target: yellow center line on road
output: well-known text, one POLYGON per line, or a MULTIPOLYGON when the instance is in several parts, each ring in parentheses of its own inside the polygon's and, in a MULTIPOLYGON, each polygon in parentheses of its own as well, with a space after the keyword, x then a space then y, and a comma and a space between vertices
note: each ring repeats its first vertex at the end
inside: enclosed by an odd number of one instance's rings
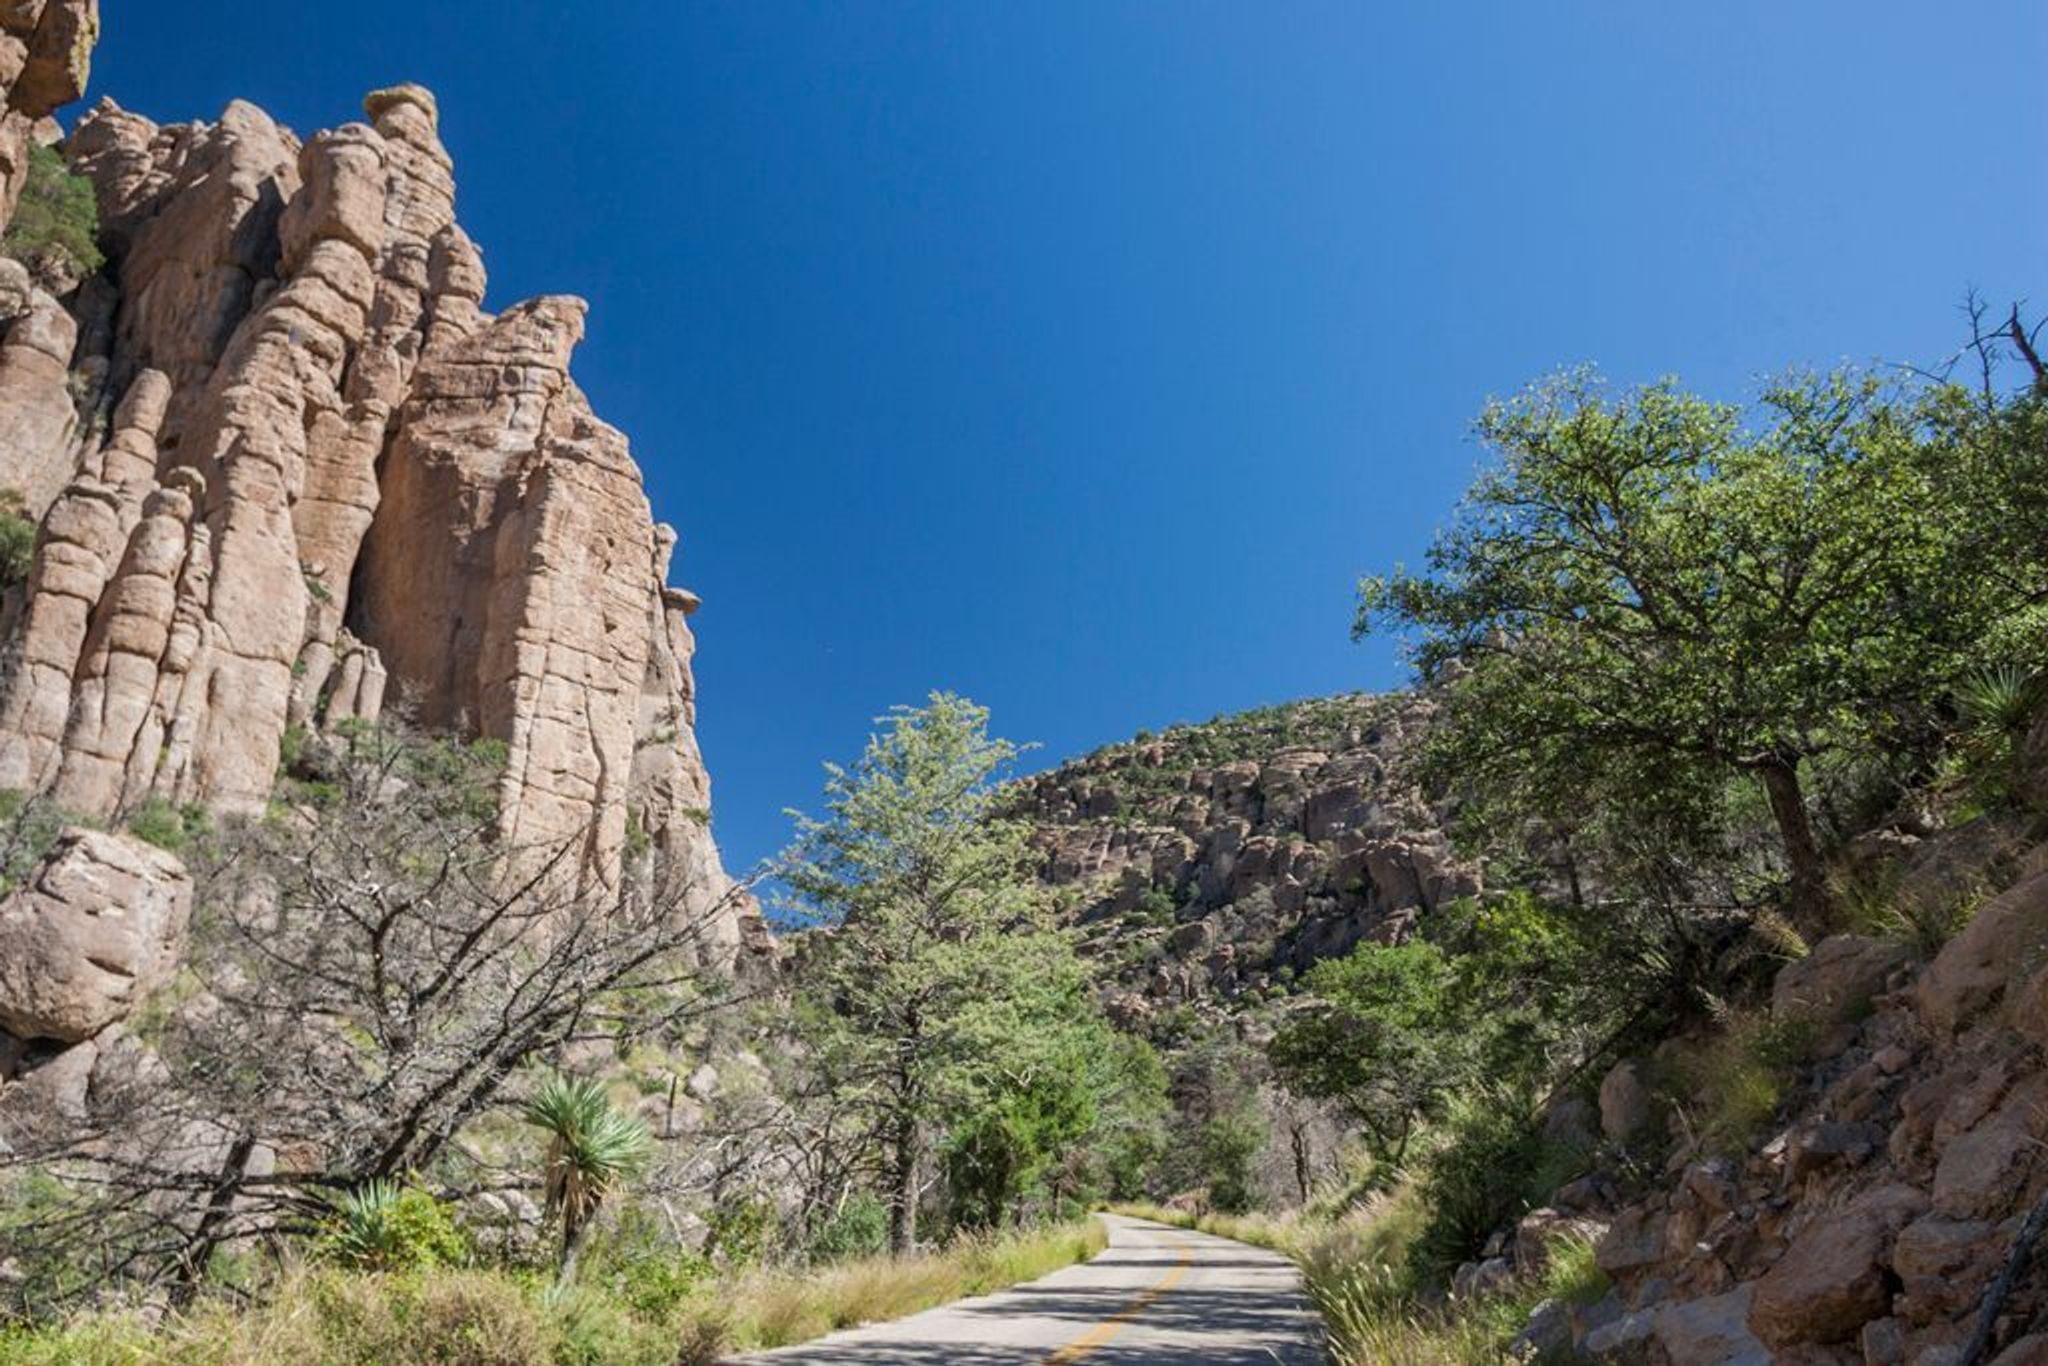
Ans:
POLYGON ((1044 1358, 1040 1366, 1070 1366, 1105 1344, 1181 1280, 1193 1264, 1192 1244, 1184 1240, 1174 1240, 1179 1256, 1178 1264, 1156 1283, 1142 1291, 1118 1311, 1099 1322, 1093 1329, 1044 1358))

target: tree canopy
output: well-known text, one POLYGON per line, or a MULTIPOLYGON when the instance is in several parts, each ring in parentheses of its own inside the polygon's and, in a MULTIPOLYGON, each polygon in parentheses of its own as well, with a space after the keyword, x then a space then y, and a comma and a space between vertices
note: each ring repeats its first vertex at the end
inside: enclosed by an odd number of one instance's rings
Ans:
POLYGON ((860 1110, 880 1156, 894 1248, 913 1246, 928 1147, 941 1141, 974 1221, 991 1220, 1061 1151, 1074 1146, 1111 1112, 1115 1083, 1129 1074, 1100 1064, 1112 1041, 1089 1000, 1089 980, 1066 937, 1053 928, 1044 896, 1028 876, 1026 830, 994 810, 999 785, 1017 750, 987 733, 987 711, 964 699, 941 692, 920 709, 900 708, 886 717, 852 770, 829 766, 824 818, 801 818, 785 881, 821 927, 807 948, 802 1031, 825 1084, 860 1110))
POLYGON ((1999 485, 2010 450, 1970 440, 1948 390, 1905 388, 1849 373, 1797 376, 1770 385, 1753 411, 1696 397, 1668 381, 1616 396, 1586 372, 1569 373, 1484 409, 1476 429, 1494 456, 1428 553, 1427 572, 1368 577, 1360 585, 1355 635, 1388 627, 1412 633, 1420 672, 1441 685, 1444 719, 1432 744, 1434 765, 1497 777, 1490 796, 1523 816, 1579 810, 1591 797, 1653 813, 1727 773, 1753 775, 1768 800, 1790 879, 1788 904, 1811 925, 1826 921, 1825 876, 1802 778, 1812 760, 1897 742, 2002 642, 2039 649, 2013 621, 2034 611, 2041 573, 2013 574, 1970 491, 1999 485))

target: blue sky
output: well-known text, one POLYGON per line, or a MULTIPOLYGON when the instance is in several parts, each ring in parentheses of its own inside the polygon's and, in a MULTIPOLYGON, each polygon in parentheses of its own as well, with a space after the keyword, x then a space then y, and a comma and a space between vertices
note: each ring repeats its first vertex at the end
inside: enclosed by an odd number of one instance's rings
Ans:
POLYGON ((577 374, 603 415, 632 434, 657 514, 681 530, 676 579, 700 592, 700 725, 729 863, 744 867, 786 839, 785 806, 815 804, 821 761, 855 754, 872 716, 939 687, 970 693, 1046 763, 1166 722, 1401 679, 1392 647, 1348 642, 1351 585, 1360 572, 1416 559, 1480 458, 1465 429, 1481 401, 1564 364, 1592 361, 1623 381, 1671 373, 1726 397, 1785 364, 1937 359, 1959 341, 1962 291, 2048 300, 2048 120, 2037 103, 2048 17, 2039 0, 1627 3, 1118 3, 1114 0, 836 4, 498 0, 110 0, 94 89, 163 121, 212 116, 239 95, 305 132, 351 119, 365 90, 410 78, 439 92, 467 228, 486 250, 495 307, 541 292, 578 292, 595 306, 577 374))

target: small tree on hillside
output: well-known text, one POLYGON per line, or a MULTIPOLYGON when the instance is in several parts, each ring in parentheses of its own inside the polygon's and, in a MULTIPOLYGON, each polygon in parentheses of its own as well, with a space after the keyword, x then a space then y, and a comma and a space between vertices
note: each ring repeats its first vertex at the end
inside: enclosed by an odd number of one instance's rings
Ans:
POLYGON ((1336 1102, 1361 1127, 1374 1158, 1400 1165, 1420 1124, 1440 1117, 1452 1093, 1471 1079, 1474 1054, 1454 1010, 1455 970, 1436 946, 1419 940, 1399 947, 1364 944, 1344 958, 1322 961, 1303 983, 1314 999, 1310 1007, 1286 1020, 1269 1045, 1269 1055, 1281 1080, 1296 1093, 1336 1102))
POLYGON ((1958 439, 1939 395, 1902 393, 1847 374, 1789 380, 1766 391, 1757 428, 1737 408, 1693 397, 1667 382, 1612 399, 1586 374, 1571 374, 1484 410, 1477 431, 1496 454, 1428 555, 1429 572, 1364 579, 1354 634, 1391 626, 1419 632, 1415 658, 1424 675, 1442 683, 1443 720, 1431 742, 1430 766, 1465 793, 1489 785, 1524 818, 1567 814, 1593 802, 1654 815, 1669 794, 1696 795, 1718 774, 1749 775, 1762 787, 1790 877, 1787 904, 1807 929, 1827 924, 1826 873, 1805 782, 1814 762, 1896 745, 1918 717, 1941 705, 2005 624, 2040 598, 2040 564, 2015 575, 1982 527, 1967 491, 1987 486, 1984 449, 1958 439))
POLYGON ((70 172, 61 151, 38 144, 30 146, 28 172, 15 213, 0 243, 0 252, 26 264, 46 283, 61 291, 99 269, 105 260, 97 244, 98 208, 92 181, 70 172))
POLYGON ((804 909, 827 925, 809 947, 803 1005, 808 1043, 825 1088, 856 1106, 879 1153, 893 1250, 913 1247, 926 1149, 943 1125, 1008 1092, 1048 1063, 1047 1040, 1060 1038, 1086 1004, 1070 945, 1049 926, 1042 898, 1026 875, 1025 828, 993 814, 997 787, 1017 750, 987 733, 987 710, 951 694, 934 694, 924 708, 893 711, 851 771, 829 766, 824 819, 801 818, 785 877, 804 909))

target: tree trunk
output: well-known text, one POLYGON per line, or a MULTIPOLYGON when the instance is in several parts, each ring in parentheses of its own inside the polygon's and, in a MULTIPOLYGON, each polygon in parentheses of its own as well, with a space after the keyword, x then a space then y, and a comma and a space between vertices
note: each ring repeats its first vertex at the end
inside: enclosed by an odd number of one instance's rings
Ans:
POLYGON ((245 1132, 236 1138, 225 1157, 206 1209, 189 1237, 171 1291, 171 1304, 180 1308, 189 1305, 195 1297, 213 1253, 219 1245, 219 1233, 231 1215, 255 1147, 255 1137, 245 1132))
POLYGON ((919 1125, 914 1113, 906 1109, 895 1122, 892 1146, 890 1180, 890 1241, 892 1253, 900 1256, 910 1252, 915 1248, 918 1151, 920 1144, 919 1125))
POLYGON ((1795 759, 1773 758, 1756 765, 1778 827, 1790 875, 1786 909, 1788 917, 1804 936, 1817 937, 1827 932, 1832 914, 1825 868, 1805 800, 1795 759))

